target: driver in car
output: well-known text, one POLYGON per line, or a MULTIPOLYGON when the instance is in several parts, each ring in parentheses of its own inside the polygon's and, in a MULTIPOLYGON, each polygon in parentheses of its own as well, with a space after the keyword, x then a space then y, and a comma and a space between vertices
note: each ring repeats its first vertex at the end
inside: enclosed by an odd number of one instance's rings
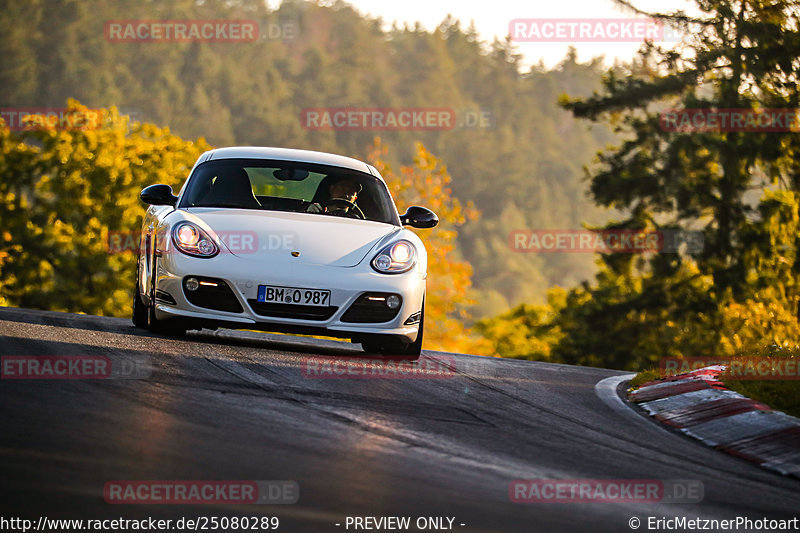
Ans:
POLYGON ((329 200, 320 203, 313 203, 308 206, 307 212, 314 213, 320 213, 343 214, 353 212, 353 213, 361 211, 355 203, 358 195, 362 190, 362 185, 352 178, 345 177, 333 182, 329 187, 329 200), (337 200, 344 200, 344 202, 337 202, 337 200))

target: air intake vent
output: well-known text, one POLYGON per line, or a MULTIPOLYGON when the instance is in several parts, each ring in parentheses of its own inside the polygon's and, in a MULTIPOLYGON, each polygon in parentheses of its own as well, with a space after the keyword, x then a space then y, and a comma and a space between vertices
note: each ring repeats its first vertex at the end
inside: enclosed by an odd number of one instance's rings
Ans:
POLYGON ((186 298, 189 302, 196 306, 215 310, 239 313, 243 313, 243 308, 226 282, 220 279, 195 276, 186 276, 183 281, 183 291, 186 298), (194 291, 189 289, 194 287, 194 291))
POLYGON ((402 296, 391 293, 364 293, 355 301, 341 318, 341 322, 358 323, 382 323, 390 321, 396 317, 402 305, 402 296))
POLYGON ((259 302, 257 299, 249 299, 248 303, 256 314, 269 317, 298 319, 309 320, 328 320, 339 308, 335 306, 329 306, 325 307, 300 305, 294 304, 272 303, 259 302))

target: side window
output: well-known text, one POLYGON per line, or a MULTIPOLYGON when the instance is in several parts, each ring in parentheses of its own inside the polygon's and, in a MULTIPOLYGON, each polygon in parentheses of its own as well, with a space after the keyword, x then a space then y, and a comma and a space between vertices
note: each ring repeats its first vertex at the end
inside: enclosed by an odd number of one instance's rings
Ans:
POLYGON ((187 192, 187 200, 190 205, 199 204, 204 200, 211 190, 217 178, 216 173, 207 168, 201 170, 199 174, 193 179, 187 192))

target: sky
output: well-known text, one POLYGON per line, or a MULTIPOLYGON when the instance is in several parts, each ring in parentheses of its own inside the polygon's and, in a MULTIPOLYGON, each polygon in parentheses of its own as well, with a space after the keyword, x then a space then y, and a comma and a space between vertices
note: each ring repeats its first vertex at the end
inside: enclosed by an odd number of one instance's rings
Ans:
MULTIPOLYGON (((393 21, 412 25, 418 21, 428 30, 433 29, 449 14, 462 21, 462 27, 466 29, 473 20, 482 40, 491 41, 496 37, 503 39, 509 34, 509 22, 514 19, 537 19, 536 27, 546 32, 541 19, 609 19, 643 18, 624 11, 611 0, 417 0, 346 0, 361 13, 383 18, 388 29, 393 21)), ((548 68, 557 65, 564 57, 570 44, 576 47, 581 62, 604 54, 607 65, 613 63, 614 59, 628 60, 632 58, 641 43, 623 42, 572 42, 517 42, 518 51, 523 55, 523 64, 527 66, 542 61, 548 68)), ((695 3, 688 0, 633 0, 633 4, 646 11, 670 11, 681 9, 693 13, 692 7, 695 3)), ((280 1, 273 0, 269 4, 275 8, 280 1)))

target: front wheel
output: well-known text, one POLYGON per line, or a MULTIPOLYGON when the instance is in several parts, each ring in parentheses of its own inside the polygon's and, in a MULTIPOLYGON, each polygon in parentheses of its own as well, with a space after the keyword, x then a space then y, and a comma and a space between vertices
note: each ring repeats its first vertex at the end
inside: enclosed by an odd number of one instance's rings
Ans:
MULTIPOLYGON (((155 280, 156 267, 154 259, 153 266, 152 284, 150 298, 150 305, 146 307, 147 325, 147 329, 154 333, 172 336, 182 336, 186 334, 187 329, 179 319, 174 319, 165 321, 157 319, 155 312, 155 280)), ((137 277, 137 287, 138 285, 138 275, 137 277)))
POLYGON ((362 341, 362 347, 365 353, 382 355, 387 356, 396 356, 416 360, 420 357, 424 331, 425 307, 425 301, 423 297, 423 302, 417 338, 413 343, 405 343, 393 338, 385 338, 378 336, 374 338, 362 341))
POLYGON ((183 326, 179 319, 174 319, 165 321, 157 319, 155 313, 155 302, 147 308, 147 329, 154 333, 170 336, 182 336, 186 334, 187 328, 183 326))
POLYGON ((133 296, 132 313, 132 321, 135 327, 143 329, 148 329, 148 308, 141 299, 139 281, 139 275, 138 264, 137 266, 136 272, 135 291, 133 296))

